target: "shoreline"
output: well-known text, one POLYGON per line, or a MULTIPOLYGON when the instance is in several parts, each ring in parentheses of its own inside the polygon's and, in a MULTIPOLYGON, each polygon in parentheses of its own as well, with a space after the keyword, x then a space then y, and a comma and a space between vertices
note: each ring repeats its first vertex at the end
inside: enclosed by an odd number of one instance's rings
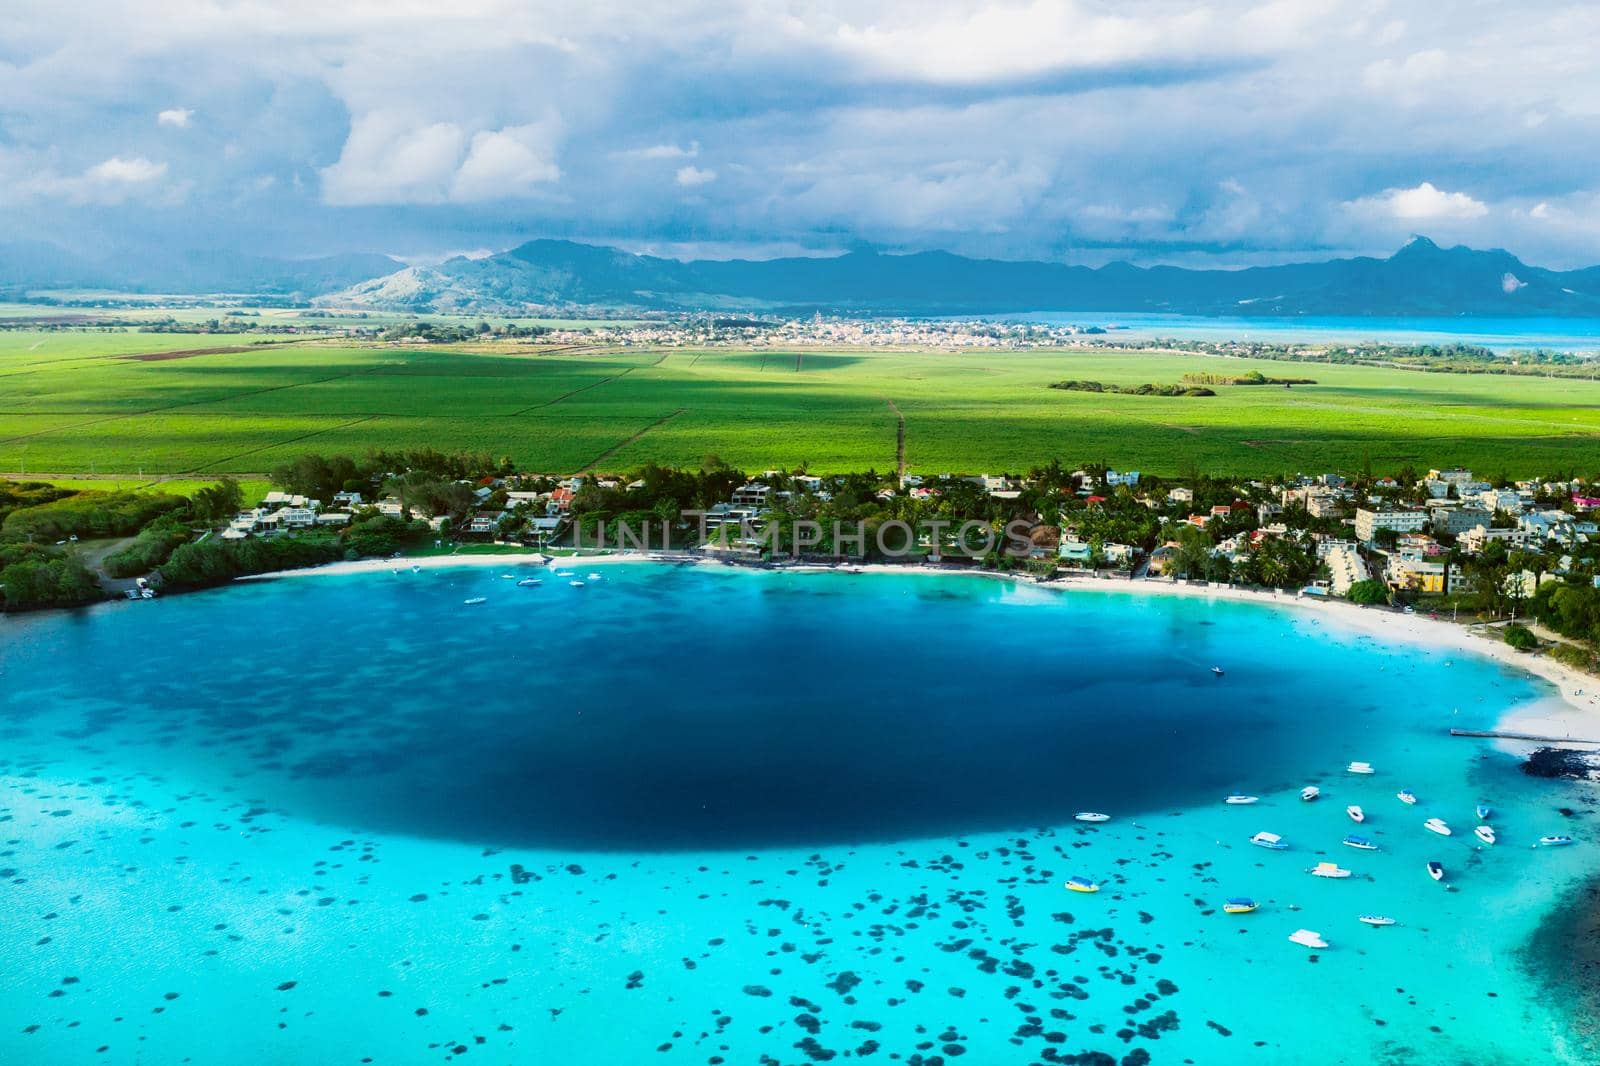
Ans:
MULTIPOLYGON (((1556 690, 1553 695, 1502 710, 1494 721, 1462 723, 1464 727, 1600 739, 1600 680, 1548 657, 1522 652, 1473 631, 1473 626, 1382 608, 1364 607, 1341 600, 1267 590, 1193 584, 1159 579, 1109 578, 1071 575, 1044 582, 1024 573, 951 566, 874 563, 797 563, 755 567, 690 553, 662 552, 558 556, 528 553, 449 555, 355 560, 240 577, 239 582, 383 572, 387 570, 514 567, 571 568, 645 563, 803 573, 872 573, 986 577, 1063 593, 1074 590, 1206 599, 1279 606, 1301 610, 1376 639, 1397 640, 1435 652, 1452 651, 1482 656, 1546 682, 1556 690)), ((1496 749, 1524 756, 1547 742, 1493 739, 1496 749)))

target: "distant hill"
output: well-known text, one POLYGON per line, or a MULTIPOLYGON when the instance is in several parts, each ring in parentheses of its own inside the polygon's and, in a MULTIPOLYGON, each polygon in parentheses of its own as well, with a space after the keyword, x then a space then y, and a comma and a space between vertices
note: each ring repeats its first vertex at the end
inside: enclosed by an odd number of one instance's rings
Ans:
POLYGON ((284 259, 222 251, 179 251, 134 257, 119 256, 101 260, 78 256, 46 242, 0 244, 0 287, 16 290, 79 288, 142 293, 249 293, 314 296, 342 290, 358 282, 395 271, 402 264, 386 255, 358 253, 306 259, 284 259))
POLYGON ((945 252, 888 254, 863 249, 836 257, 684 262, 561 240, 536 240, 484 259, 454 258, 433 267, 407 267, 384 255, 356 253, 309 259, 286 259, 219 251, 184 251, 100 260, 77 256, 44 242, 0 244, 0 289, 94 288, 143 293, 254 293, 307 298, 326 305, 403 312, 725 311, 738 313, 997 314, 1033 311, 1167 312, 1206 315, 1600 316, 1600 267, 1563 272, 1530 266, 1504 250, 1445 249, 1419 236, 1388 258, 1362 257, 1237 270, 1201 270, 1117 263, 1095 268, 1039 262, 972 259, 945 252))
POLYGON ((1114 263, 1097 269, 1048 263, 972 259, 944 252, 891 255, 863 250, 829 258, 681 262, 566 241, 537 240, 484 259, 455 258, 430 269, 408 269, 328 295, 320 302, 378 310, 499 312, 583 308, 930 314, 1072 311, 1168 312, 1207 315, 1494 315, 1600 316, 1600 267, 1564 273, 1527 265, 1504 250, 1445 249, 1418 236, 1388 259, 1365 257, 1238 270, 1195 270, 1114 263))

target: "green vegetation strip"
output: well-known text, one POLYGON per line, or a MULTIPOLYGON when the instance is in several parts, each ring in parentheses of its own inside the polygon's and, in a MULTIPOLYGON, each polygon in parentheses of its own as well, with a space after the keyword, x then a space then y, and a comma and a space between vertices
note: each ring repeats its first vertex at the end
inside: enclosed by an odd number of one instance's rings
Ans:
POLYGON ((1498 374, 1425 374, 1395 367, 1318 362, 1315 388, 1277 374, 1284 363, 1168 352, 963 350, 956 351, 672 349, 556 352, 523 342, 397 346, 330 342, 259 345, 240 351, 147 361, 117 356, 220 346, 192 334, 0 330, 0 475, 46 472, 57 477, 114 474, 142 482, 159 477, 257 475, 298 454, 428 446, 511 456, 520 468, 570 474, 597 460, 622 469, 650 462, 692 466, 709 452, 748 469, 804 466, 818 473, 887 468, 897 455, 898 420, 885 417, 883 397, 892 396, 903 424, 911 472, 1022 470, 1055 458, 1171 473, 1184 461, 1250 476, 1309 470, 1461 464, 1493 474, 1529 475, 1580 467, 1600 446, 1600 382, 1498 374), (1182 382, 1161 389, 1212 388, 1204 401, 1137 388, 1153 381, 1182 382), (1064 380, 1100 383, 1102 392, 1049 388, 1064 380))

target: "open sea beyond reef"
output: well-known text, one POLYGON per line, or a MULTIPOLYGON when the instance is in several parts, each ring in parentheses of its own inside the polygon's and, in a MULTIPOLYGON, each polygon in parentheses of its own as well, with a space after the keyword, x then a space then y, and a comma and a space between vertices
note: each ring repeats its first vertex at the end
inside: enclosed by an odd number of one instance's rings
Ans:
POLYGON ((1566 916, 1595 864, 1594 802, 1583 786, 1532 779, 1487 742, 1448 738, 1448 726, 1485 727, 1549 687, 1484 659, 1376 641, 1319 614, 1247 603, 1031 587, 959 576, 749 573, 644 564, 612 566, 580 588, 549 571, 458 569, 288 579, 0 623, 0 1063, 727 1063, 848 1061, 920 1063, 1594 1063, 1561 980, 1563 945, 1538 934, 1566 916), (1476 802, 1492 803, 1500 845, 1481 849, 1471 835, 1476 802), (1332 946, 1314 953, 1285 939, 1300 927, 1320 931, 1332 946), (1343 882, 1306 875, 1323 858, 1355 871, 1343 882), (1224 915, 1228 896, 1257 898, 1255 914, 1224 915), (1258 830, 1282 834, 1287 852, 1250 846, 1258 830), (1098 895, 1063 890, 1073 874, 1101 881, 1098 895), (1529 846, 1550 832, 1578 838, 1565 850, 1529 846), (1341 846, 1352 830, 1378 842, 1374 853, 1341 846), (1113 814, 1101 827, 1072 821, 1080 809, 1113 814), (1423 830, 1430 815, 1456 827, 1448 840, 1423 830), (1261 796, 1253 807, 1222 804, 1234 790, 1261 796), (1357 923, 1370 912, 1399 919, 1387 929, 1357 923), (1356 759, 1377 766, 1371 778, 1343 772, 1356 759), (1365 827, 1345 818, 1348 803, 1368 808, 1365 827), (1433 858, 1449 871, 1443 886, 1424 873, 1433 858))
POLYGON ((1440 344, 1468 344, 1503 352, 1521 349, 1543 349, 1581 353, 1600 352, 1600 320, 1589 318, 1521 316, 1516 317, 1420 316, 1205 316, 1162 313, 1042 312, 1007 318, 1057 325, 1097 326, 1109 330, 1106 340, 1150 340, 1161 338, 1222 343, 1234 341, 1285 344, 1340 343, 1345 344, 1380 343, 1403 345, 1440 344))

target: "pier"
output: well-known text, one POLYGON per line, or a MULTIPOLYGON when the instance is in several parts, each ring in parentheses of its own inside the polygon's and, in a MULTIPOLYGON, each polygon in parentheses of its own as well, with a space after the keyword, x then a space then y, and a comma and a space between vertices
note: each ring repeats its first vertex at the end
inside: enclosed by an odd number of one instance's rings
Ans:
POLYGON ((1453 736, 1486 738, 1569 744, 1579 744, 1600 746, 1600 740, 1579 738, 1568 736, 1550 736, 1518 732, 1493 730, 1475 730, 1451 728, 1449 732, 1453 736))

